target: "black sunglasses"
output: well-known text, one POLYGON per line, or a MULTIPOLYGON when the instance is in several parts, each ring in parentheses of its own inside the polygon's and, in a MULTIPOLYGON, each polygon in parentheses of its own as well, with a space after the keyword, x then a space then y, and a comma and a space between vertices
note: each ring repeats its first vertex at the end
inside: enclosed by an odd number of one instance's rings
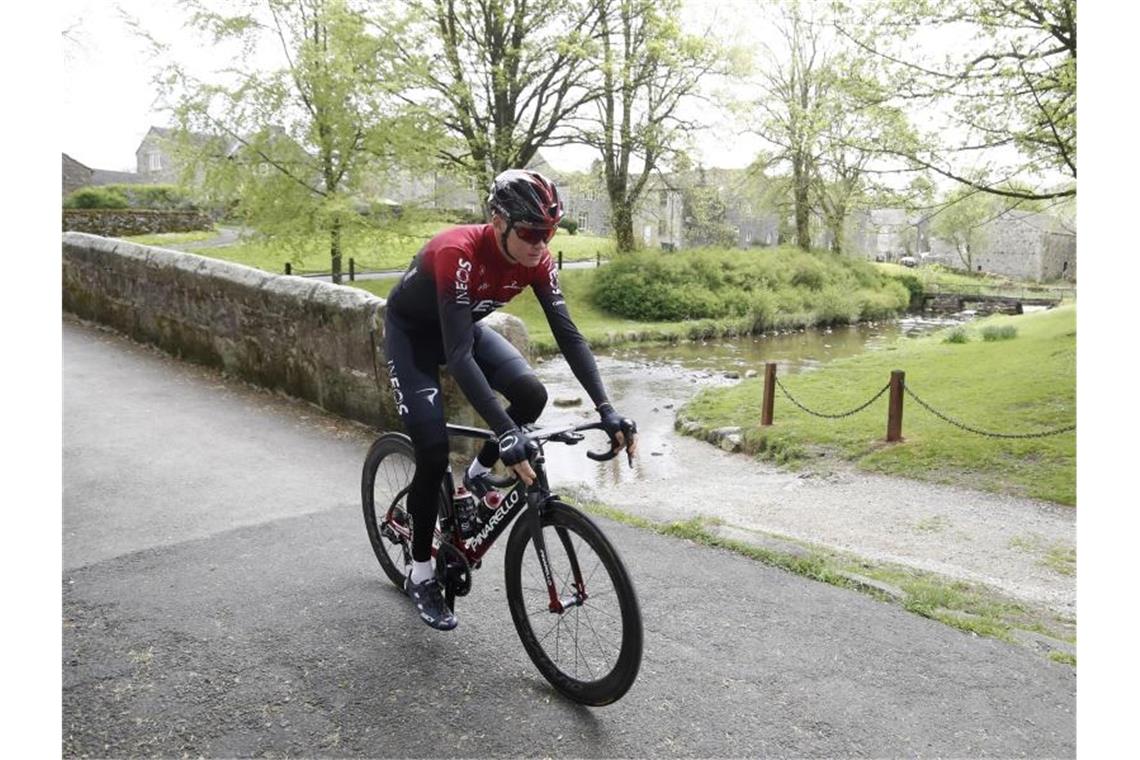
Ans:
POLYGON ((532 245, 541 243, 550 242, 556 231, 557 227, 527 227, 515 226, 514 229, 518 237, 523 241, 532 245))

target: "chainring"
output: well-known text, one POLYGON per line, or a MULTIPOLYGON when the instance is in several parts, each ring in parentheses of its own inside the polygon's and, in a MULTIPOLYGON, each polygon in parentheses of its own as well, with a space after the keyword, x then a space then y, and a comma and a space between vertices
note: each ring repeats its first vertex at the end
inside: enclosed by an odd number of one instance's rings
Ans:
POLYGON ((450 543, 444 542, 438 546, 436 558, 436 573, 444 589, 457 596, 465 596, 470 592, 472 584, 471 568, 465 556, 450 543))

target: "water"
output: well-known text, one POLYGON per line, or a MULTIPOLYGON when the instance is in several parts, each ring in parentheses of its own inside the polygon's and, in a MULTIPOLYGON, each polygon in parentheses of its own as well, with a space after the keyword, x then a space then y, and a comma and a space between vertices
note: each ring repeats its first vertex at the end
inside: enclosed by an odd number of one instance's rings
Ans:
MULTIPOLYGON (((639 454, 631 469, 624 455, 603 464, 586 459, 583 449, 607 449, 606 438, 599 432, 588 434, 588 439, 575 447, 551 444, 546 450, 553 486, 595 488, 636 480, 647 480, 682 468, 699 467, 701 457, 716 454, 709 446, 678 435, 673 429, 676 410, 704 388, 735 384, 751 371, 762 375, 766 362, 777 362, 780 375, 812 371, 834 359, 882 349, 896 342, 964 321, 968 316, 936 318, 913 317, 897 321, 728 339, 683 342, 671 345, 630 344, 600 351, 596 355, 601 374, 615 408, 637 421, 639 428, 639 454)), ((551 401, 541 420, 542 425, 597 420, 592 404, 560 356, 535 365, 539 376, 548 389, 551 401)))

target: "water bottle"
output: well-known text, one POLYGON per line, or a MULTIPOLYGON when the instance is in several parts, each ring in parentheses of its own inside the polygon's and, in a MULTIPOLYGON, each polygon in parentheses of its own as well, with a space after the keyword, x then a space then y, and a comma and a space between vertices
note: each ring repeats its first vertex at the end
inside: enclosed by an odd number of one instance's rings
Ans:
POLYGON ((485 523, 490 517, 499 507, 502 503, 504 499, 503 495, 497 490, 492 487, 484 496, 480 505, 479 514, 481 520, 485 523))
POLYGON ((460 532, 466 539, 472 536, 479 530, 478 512, 475 498, 464 486, 460 485, 456 489, 453 496, 456 516, 460 532))

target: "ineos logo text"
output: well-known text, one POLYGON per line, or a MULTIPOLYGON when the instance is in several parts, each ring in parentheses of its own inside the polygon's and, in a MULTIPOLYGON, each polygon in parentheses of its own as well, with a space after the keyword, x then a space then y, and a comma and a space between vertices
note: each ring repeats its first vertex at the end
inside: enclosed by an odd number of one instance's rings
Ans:
POLYGON ((458 263, 458 267, 455 274, 456 303, 466 305, 470 304, 468 288, 472 266, 470 261, 461 258, 458 263))

